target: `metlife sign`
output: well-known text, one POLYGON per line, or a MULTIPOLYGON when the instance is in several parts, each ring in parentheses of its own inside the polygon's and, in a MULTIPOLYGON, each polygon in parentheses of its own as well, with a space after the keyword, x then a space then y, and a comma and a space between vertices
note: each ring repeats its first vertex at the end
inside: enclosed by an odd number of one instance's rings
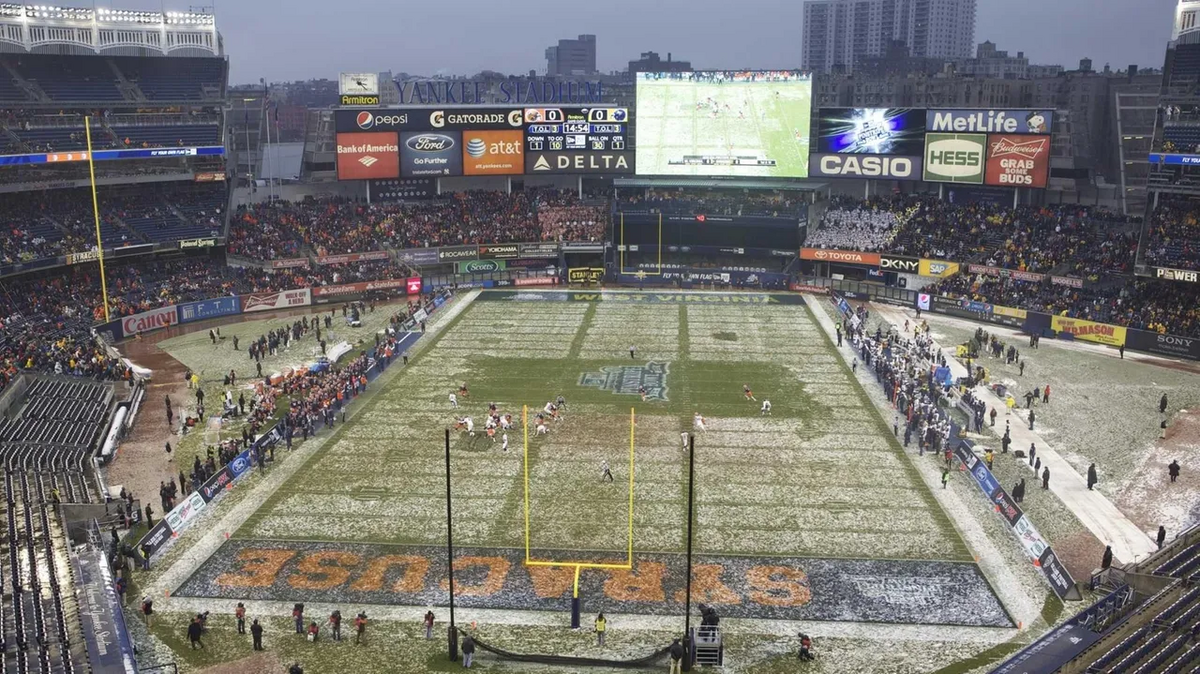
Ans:
POLYGON ((855 154, 812 154, 809 161, 810 165, 809 170, 811 176, 835 178, 880 179, 920 181, 922 177, 922 157, 855 154))
POLYGON ((928 133, 926 138, 923 177, 924 181, 953 183, 980 184, 984 183, 986 149, 988 136, 984 134, 954 133, 928 133))
POLYGON ((1050 134, 1052 129, 1053 113, 1045 110, 1019 109, 938 109, 927 111, 926 132, 1025 134, 1050 134))

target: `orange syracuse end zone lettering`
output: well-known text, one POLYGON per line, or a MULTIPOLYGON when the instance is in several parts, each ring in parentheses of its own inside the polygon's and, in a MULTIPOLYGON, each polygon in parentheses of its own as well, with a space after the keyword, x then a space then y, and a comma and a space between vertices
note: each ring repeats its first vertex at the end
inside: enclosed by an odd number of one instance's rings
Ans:
MULTIPOLYGON (((698 564, 693 566, 692 581, 692 597, 694 602, 700 602, 708 604, 724 604, 728 605, 741 603, 741 597, 722 582, 721 575, 724 569, 722 565, 716 564, 698 564)), ((675 601, 681 603, 686 602, 686 593, 684 589, 680 589, 675 594, 675 601)))
POLYGON ((233 571, 221 574, 215 581, 218 585, 225 587, 269 587, 274 583, 282 567, 295 555, 296 551, 290 550, 249 548, 240 551, 237 556, 237 561, 242 562, 241 568, 237 571, 233 571))
POLYGON ((297 572, 288 577, 288 584, 295 589, 320 590, 327 590, 343 584, 350 578, 350 567, 357 566, 361 561, 361 555, 337 551, 320 551, 304 556, 297 565, 297 572))
MULTIPOLYGON (((455 594, 459 596, 490 596, 498 592, 502 589, 511 566, 510 562, 502 557, 465 556, 454 560, 453 567, 456 573, 472 567, 487 567, 487 572, 483 580, 476 584, 466 584, 456 577, 455 594)), ((440 586, 442 590, 448 591, 449 587, 448 579, 442 579, 440 586)))
POLYGON ((746 572, 746 577, 752 589, 748 596, 750 600, 763 605, 793 607, 807 605, 811 600, 811 591, 809 587, 807 574, 798 569, 784 566, 764 566, 753 566, 746 572))
POLYGON ((430 563, 427 558, 414 555, 384 555, 371 560, 367 569, 362 576, 351 585, 350 589, 357 591, 379 591, 382 587, 386 575, 389 569, 395 566, 401 566, 405 567, 404 573, 401 579, 397 581, 393 587, 393 591, 417 593, 424 589, 425 579, 430 563))
POLYGON ((567 567, 553 567, 531 566, 527 567, 530 577, 532 586, 537 597, 542 598, 558 598, 571 591, 574 583, 574 569, 567 567))
POLYGON ((604 583, 603 590, 604 594, 611 599, 621 601, 665 602, 665 593, 663 587, 663 580, 666 568, 665 564, 654 562, 638 562, 635 567, 637 571, 621 569, 609 569, 609 579, 604 583))

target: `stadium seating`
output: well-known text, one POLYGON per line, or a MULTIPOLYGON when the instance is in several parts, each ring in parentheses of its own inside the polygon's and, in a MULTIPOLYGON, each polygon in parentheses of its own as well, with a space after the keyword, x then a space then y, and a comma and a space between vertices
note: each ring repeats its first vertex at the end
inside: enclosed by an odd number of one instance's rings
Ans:
POLYGON ((1153 574, 1184 578, 1200 573, 1200 544, 1194 544, 1184 548, 1153 570, 1153 574))
POLYGON ((219 58, 186 58, 150 59, 116 58, 115 63, 125 77, 138 85, 142 92, 150 101, 197 101, 205 99, 204 91, 207 87, 216 90, 219 96, 223 89, 225 62, 219 58))
POLYGON ((106 59, 89 56, 65 57, 51 57, 32 55, 10 58, 16 70, 26 79, 36 84, 55 101, 86 102, 123 101, 124 97, 117 87, 116 78, 106 59))
POLYGON ((174 125, 172 126, 112 126, 113 131, 124 141, 129 140, 127 147, 140 147, 144 145, 152 147, 201 146, 222 145, 218 125, 174 125))
POLYGON ((1200 125, 1192 124, 1168 124, 1163 127, 1163 137, 1164 143, 1170 143, 1173 150, 1180 152, 1191 152, 1200 145, 1200 125))
POLYGON ((1185 200, 1174 200, 1164 199, 1157 207, 1147 226, 1146 241, 1144 252, 1146 262, 1151 265, 1191 270, 1200 269, 1200 206, 1185 200))

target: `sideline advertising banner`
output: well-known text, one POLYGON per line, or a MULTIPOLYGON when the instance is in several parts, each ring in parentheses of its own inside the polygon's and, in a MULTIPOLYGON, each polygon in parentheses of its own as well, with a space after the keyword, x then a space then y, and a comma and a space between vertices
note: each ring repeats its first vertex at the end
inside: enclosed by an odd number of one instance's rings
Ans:
POLYGON ((1196 360, 1200 360, 1200 338, 1183 337, 1134 329, 1126 329, 1126 346, 1131 349, 1169 356, 1180 357, 1196 360))
POLYGON ((946 278, 958 274, 960 267, 959 263, 937 260, 921 259, 919 266, 918 275, 927 277, 946 278))
POLYGON ((1126 336, 1126 328, 1118 326, 1055 315, 1051 315, 1051 329, 1060 332, 1064 332, 1074 335, 1075 339, 1099 343, 1112 346, 1121 346, 1125 344, 1126 336))
POLYGON ((229 296, 178 305, 179 323, 188 323, 213 318, 234 315, 241 312, 239 298, 235 296, 229 296))
POLYGON ((241 297, 243 312, 253 312, 307 306, 311 304, 311 289, 303 288, 272 293, 254 294, 241 297))
POLYGON ((490 260, 475 260, 458 262, 459 273, 464 274, 472 274, 493 273, 506 269, 507 264, 507 260, 488 259, 490 260))
POLYGON ((121 328, 124 336, 131 337, 139 333, 146 333, 178 324, 178 313, 175 304, 165 307, 133 315, 121 319, 121 328))
POLYGON ((879 253, 874 253, 828 249, 802 248, 800 252, 800 259, 805 260, 872 266, 879 266, 881 259, 879 253))
POLYGON ((308 258, 288 258, 284 259, 279 259, 271 260, 267 265, 272 269, 297 268, 302 267, 307 269, 310 265, 308 258))
POLYGON ((568 268, 568 283, 585 283, 590 284, 600 282, 604 275, 604 269, 599 267, 582 267, 578 268, 568 268))
POLYGON ((315 261, 317 265, 326 265, 352 263, 362 261, 375 261, 388 259, 388 251, 368 251, 368 252, 333 255, 326 255, 318 256, 315 261))
POLYGON ((438 249, 438 256, 439 262, 452 262, 464 260, 473 260, 478 258, 478 247, 473 245, 459 246, 442 247, 438 249))

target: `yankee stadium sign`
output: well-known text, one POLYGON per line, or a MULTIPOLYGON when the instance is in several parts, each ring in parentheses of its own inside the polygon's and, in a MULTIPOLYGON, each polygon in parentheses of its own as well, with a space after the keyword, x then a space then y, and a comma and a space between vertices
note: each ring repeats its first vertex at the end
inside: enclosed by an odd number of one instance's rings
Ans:
POLYGON ((406 105, 542 104, 548 103, 591 104, 604 102, 602 81, 563 81, 545 78, 507 78, 493 81, 465 80, 416 80, 397 83, 400 89, 400 104, 406 105))

